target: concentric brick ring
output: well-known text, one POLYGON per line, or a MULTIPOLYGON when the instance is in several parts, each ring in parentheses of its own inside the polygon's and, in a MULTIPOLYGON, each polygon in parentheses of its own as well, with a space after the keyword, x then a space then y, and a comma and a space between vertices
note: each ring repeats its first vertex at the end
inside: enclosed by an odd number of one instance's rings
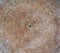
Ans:
POLYGON ((1 34, 3 34, 0 39, 1 39, 1 43, 2 47, 1 47, 3 51, 3 52, 10 53, 8 52, 15 53, 19 53, 17 52, 22 53, 53 53, 56 47, 58 42, 57 43, 56 34, 57 28, 55 27, 57 27, 55 23, 55 16, 53 11, 50 12, 49 8, 48 7, 46 12, 45 5, 40 4, 36 2, 35 1, 33 5, 33 3, 28 3, 24 2, 22 3, 21 3, 15 6, 10 8, 5 17, 2 18, 4 18, 3 21, 4 25, 3 23, 3 27, 2 30, 3 28, 3 33, 1 34))

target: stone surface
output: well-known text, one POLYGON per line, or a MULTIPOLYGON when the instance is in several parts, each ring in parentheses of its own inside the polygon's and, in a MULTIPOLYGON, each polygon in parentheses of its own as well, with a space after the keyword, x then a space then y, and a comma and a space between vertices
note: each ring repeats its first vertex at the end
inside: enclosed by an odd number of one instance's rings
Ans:
POLYGON ((56 52, 58 47, 59 47, 60 43, 60 38, 59 40, 60 34, 60 24, 59 26, 60 22, 60 17, 59 17, 60 15, 58 9, 60 10, 59 4, 57 4, 57 2, 53 0, 11 0, 13 1, 9 0, 2 0, 0 4, 0 53, 54 53, 56 52))

